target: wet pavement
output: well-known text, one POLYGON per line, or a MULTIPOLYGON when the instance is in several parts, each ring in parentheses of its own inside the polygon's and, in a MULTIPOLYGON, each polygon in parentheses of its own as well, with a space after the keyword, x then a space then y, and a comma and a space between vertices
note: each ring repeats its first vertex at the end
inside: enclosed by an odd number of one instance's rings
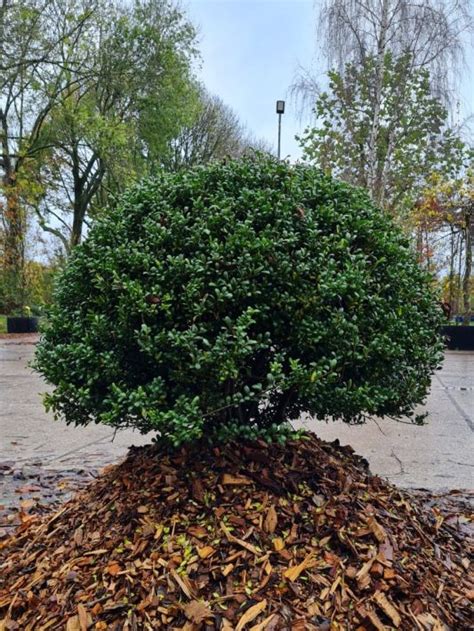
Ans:
POLYGON ((76 428, 54 420, 51 414, 47 414, 43 407, 40 394, 47 389, 41 378, 28 367, 34 353, 34 343, 38 336, 0 337, 0 539, 29 511, 40 513, 49 509, 51 505, 67 499, 72 492, 92 479, 104 466, 117 461, 125 455, 131 445, 147 444, 151 440, 132 430, 115 431, 105 426, 92 424, 87 427, 76 428))
MULTIPOLYGON (((115 431, 102 425, 90 425, 85 428, 76 428, 54 420, 43 408, 39 394, 47 389, 42 379, 27 366, 33 356, 35 338, 6 338, 0 338, 0 532, 7 516, 13 522, 17 522, 18 514, 6 516, 12 505, 26 510, 34 505, 37 510, 46 510, 50 504, 66 498, 74 489, 88 481, 103 467, 122 458, 130 445, 146 444, 151 439, 131 430, 115 431)), ((442 489, 472 489, 474 485, 474 352, 447 352, 443 369, 435 374, 426 407, 429 414, 426 426, 420 427, 377 418, 363 426, 348 426, 340 422, 320 422, 305 416, 298 425, 312 430, 326 440, 339 439, 342 444, 349 444, 369 461, 371 470, 404 487, 422 487, 438 491, 442 489)))
POLYGON ((339 439, 342 444, 349 444, 369 462, 371 471, 385 477, 400 486, 435 490, 448 489, 474 489, 474 351, 446 351, 443 368, 435 373, 427 402, 419 411, 428 411, 428 416, 424 426, 401 423, 388 419, 374 419, 361 426, 349 426, 339 421, 324 422, 305 417, 296 426, 311 429, 324 439, 331 440, 339 439))
POLYGON ((92 425, 77 428, 58 421, 54 421, 52 414, 47 414, 43 407, 40 394, 46 391, 47 387, 39 375, 32 371, 28 366, 33 357, 35 347, 30 338, 26 344, 0 338, 0 464, 4 461, 14 461, 18 466, 37 462, 50 469, 81 469, 88 466, 94 467, 113 462, 125 454, 129 446, 144 444, 150 441, 133 430, 116 431, 103 425, 92 425))

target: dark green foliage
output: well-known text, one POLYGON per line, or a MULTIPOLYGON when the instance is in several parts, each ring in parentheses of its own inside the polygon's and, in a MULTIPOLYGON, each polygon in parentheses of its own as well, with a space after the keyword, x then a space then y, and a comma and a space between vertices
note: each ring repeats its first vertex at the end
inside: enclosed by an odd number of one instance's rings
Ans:
POLYGON ((441 347, 437 331, 441 319, 427 276, 418 266, 405 240, 390 220, 372 205, 366 194, 304 165, 291 166, 265 156, 211 165, 176 174, 162 174, 131 189, 115 209, 93 227, 86 242, 77 249, 62 276, 49 322, 37 352, 37 368, 55 388, 46 398, 47 404, 70 423, 102 422, 115 427, 133 426, 142 431, 155 430, 162 438, 177 444, 207 435, 223 440, 235 435, 274 437, 284 430, 286 422, 306 411, 320 418, 339 417, 348 422, 359 422, 367 415, 411 415, 415 405, 424 399, 432 372, 440 361, 441 347))

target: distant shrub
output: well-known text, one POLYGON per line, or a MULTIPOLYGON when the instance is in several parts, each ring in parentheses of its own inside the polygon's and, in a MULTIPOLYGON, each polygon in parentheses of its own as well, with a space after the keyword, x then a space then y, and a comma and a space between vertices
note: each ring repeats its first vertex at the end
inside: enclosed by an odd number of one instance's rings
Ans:
POLYGON ((17 314, 23 313, 24 308, 27 304, 30 307, 32 315, 41 315, 45 306, 51 302, 52 290, 54 277, 57 272, 57 267, 48 265, 32 260, 26 262, 23 272, 24 276, 24 282, 19 290, 13 291, 9 281, 8 274, 0 257, 0 313, 17 314))
POLYGON ((406 241, 390 219, 372 205, 366 194, 305 165, 293 165, 259 156, 197 168, 176 174, 161 174, 130 189, 115 208, 92 228, 86 242, 76 250, 61 277, 49 321, 37 351, 37 368, 54 387, 45 403, 68 422, 83 425, 93 421, 116 427, 134 426, 143 432, 152 430, 175 445, 207 435, 224 441, 232 437, 275 436, 304 411, 321 418, 332 417, 358 423, 367 415, 410 415, 424 397, 442 352, 438 334, 440 315, 430 288, 430 278, 418 266, 406 241))

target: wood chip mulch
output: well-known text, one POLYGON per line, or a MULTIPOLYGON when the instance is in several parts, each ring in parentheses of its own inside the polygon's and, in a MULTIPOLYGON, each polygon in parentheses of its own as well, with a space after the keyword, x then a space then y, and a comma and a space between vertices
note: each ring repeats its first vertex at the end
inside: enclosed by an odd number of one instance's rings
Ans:
POLYGON ((133 449, 123 463, 109 467, 102 475, 53 514, 38 516, 25 513, 15 535, 0 543, 0 630, 62 629, 67 631, 164 629, 188 631, 365 630, 472 630, 473 581, 469 571, 473 542, 468 505, 452 514, 419 494, 402 491, 368 472, 363 460, 354 455, 351 448, 328 443, 310 435, 282 446, 256 443, 218 448, 200 446, 168 454, 155 446, 133 449))

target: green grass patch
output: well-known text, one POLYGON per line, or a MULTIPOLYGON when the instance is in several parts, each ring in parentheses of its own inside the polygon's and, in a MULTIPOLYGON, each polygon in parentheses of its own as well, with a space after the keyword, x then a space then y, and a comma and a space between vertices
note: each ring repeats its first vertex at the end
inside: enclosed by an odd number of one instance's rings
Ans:
POLYGON ((8 332, 7 331, 7 316, 5 315, 0 315, 0 334, 8 332))

